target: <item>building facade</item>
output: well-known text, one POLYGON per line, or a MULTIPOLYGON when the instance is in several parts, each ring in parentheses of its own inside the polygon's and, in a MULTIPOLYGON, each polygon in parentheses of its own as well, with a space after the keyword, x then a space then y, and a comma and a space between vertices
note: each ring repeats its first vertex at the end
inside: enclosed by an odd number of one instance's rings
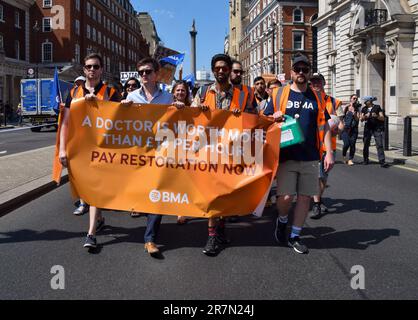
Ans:
MULTIPOLYGON (((390 124, 398 124, 403 122, 403 118, 407 115, 418 116, 418 31, 417 26, 418 0, 409 1, 367 0, 352 1, 342 0, 319 0, 319 17, 314 23, 318 33, 318 68, 327 80, 326 90, 331 94, 345 101, 349 101, 350 95, 355 93, 361 97, 368 95, 376 96, 378 104, 382 106, 389 117, 390 124)), ((418 124, 418 118, 413 118, 413 123, 418 124)))
POLYGON ((20 80, 26 76, 30 58, 29 46, 30 42, 30 9, 35 0, 20 0, 16 1, 8 0, 2 0, 0 3, 0 102, 9 104, 15 108, 19 102, 20 94, 20 80))
POLYGON ((248 25, 249 21, 248 11, 249 9, 251 0, 229 0, 229 23, 228 46, 226 51, 225 49, 225 53, 229 55, 235 59, 239 59, 239 45, 242 38, 244 34, 244 28, 248 25))
POLYGON ((108 81, 117 81, 120 71, 136 71, 136 64, 140 59, 149 55, 149 46, 141 33, 139 22, 137 15, 130 1, 114 0, 76 0, 72 1, 60 0, 36 0, 30 11, 30 23, 32 27, 31 38, 31 62, 47 68, 59 67, 61 71, 61 77, 73 79, 82 72, 83 57, 92 52, 99 52, 104 58, 104 79, 108 81))
POLYGON ((244 32, 239 44, 239 56, 246 72, 244 79, 247 84, 252 84, 255 77, 265 74, 274 74, 286 79, 290 79, 291 59, 296 52, 301 52, 308 56, 316 66, 315 45, 315 34, 312 28, 312 20, 317 18, 318 12, 318 2, 310 0, 285 1, 277 0, 252 0, 249 5, 248 14, 248 25, 245 27, 244 32))
POLYGON ((137 17, 138 17, 139 22, 141 30, 141 32, 146 41, 149 45, 149 52, 150 56, 153 56, 156 50, 158 45, 160 44, 161 40, 158 35, 155 25, 155 24, 151 16, 146 12, 139 12, 137 17))

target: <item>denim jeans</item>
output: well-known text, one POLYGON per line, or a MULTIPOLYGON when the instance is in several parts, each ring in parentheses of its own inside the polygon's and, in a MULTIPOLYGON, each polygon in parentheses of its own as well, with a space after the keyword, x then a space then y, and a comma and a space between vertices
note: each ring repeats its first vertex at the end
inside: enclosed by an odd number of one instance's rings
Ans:
POLYGON ((343 157, 346 157, 347 152, 350 148, 349 155, 349 160, 353 160, 354 158, 355 153, 356 149, 356 142, 358 135, 358 131, 355 131, 349 132, 345 130, 341 133, 341 137, 344 143, 343 149, 342 153, 343 157))
POLYGON ((147 223, 144 238, 145 243, 148 242, 155 242, 155 240, 158 235, 159 229, 161 224, 162 216, 163 215, 149 214, 147 216, 147 223))

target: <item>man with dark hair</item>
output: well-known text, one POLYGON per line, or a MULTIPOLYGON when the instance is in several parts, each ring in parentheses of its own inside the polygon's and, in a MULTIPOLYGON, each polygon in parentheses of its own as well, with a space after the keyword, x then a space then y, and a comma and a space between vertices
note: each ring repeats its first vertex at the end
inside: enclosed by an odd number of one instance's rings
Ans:
MULTIPOLYGON (((242 112, 256 113, 250 99, 241 99, 243 91, 231 85, 230 80, 231 70, 233 65, 230 57, 224 54, 217 54, 212 59, 211 66, 216 82, 209 86, 204 86, 199 89, 192 103, 192 107, 199 107, 205 111, 209 109, 214 110, 219 109, 232 111, 233 114, 238 115, 242 112)), ((218 254, 222 246, 228 243, 225 233, 225 221, 221 217, 218 222, 216 218, 210 218, 208 221, 208 239, 205 247, 202 252, 209 256, 214 256, 218 254)))
MULTIPOLYGON (((138 89, 128 94, 126 100, 122 101, 121 105, 125 106, 129 106, 134 103, 141 104, 172 104, 173 100, 172 94, 163 90, 159 87, 157 82, 158 76, 158 72, 160 68, 159 64, 154 58, 145 58, 137 63, 138 72, 141 82, 141 87, 138 89)), ((153 257, 158 257, 159 250, 155 242, 158 234, 162 219, 162 215, 154 214, 147 214, 147 221, 146 230, 144 236, 144 245, 145 251, 153 257)))
POLYGON ((266 91, 266 83, 264 78, 260 76, 258 77, 256 77, 253 82, 254 86, 254 98, 258 106, 260 107, 260 104, 262 104, 262 102, 267 100, 269 97, 268 93, 266 91))
MULTIPOLYGON (((59 160, 64 167, 68 166, 66 146, 68 131, 68 124, 69 120, 71 103, 73 99, 83 98, 87 101, 104 100, 118 102, 120 101, 120 97, 116 91, 103 83, 101 79, 103 72, 103 61, 100 55, 96 53, 93 53, 84 58, 84 67, 83 67, 86 80, 84 86, 77 86, 72 89, 66 101, 65 105, 60 133, 59 160)), ((95 248, 97 245, 95 233, 100 230, 104 225, 104 218, 101 214, 101 209, 91 206, 89 208, 90 221, 88 233, 85 242, 84 247, 89 248, 95 248)))

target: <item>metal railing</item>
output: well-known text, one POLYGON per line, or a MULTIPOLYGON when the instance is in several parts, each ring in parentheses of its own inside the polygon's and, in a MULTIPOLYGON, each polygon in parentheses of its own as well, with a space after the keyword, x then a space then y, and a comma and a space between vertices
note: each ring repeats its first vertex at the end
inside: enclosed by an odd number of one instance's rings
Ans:
POLYGON ((374 25, 380 25, 388 21, 388 14, 387 10, 383 9, 372 9, 366 11, 365 20, 365 26, 368 27, 374 25))

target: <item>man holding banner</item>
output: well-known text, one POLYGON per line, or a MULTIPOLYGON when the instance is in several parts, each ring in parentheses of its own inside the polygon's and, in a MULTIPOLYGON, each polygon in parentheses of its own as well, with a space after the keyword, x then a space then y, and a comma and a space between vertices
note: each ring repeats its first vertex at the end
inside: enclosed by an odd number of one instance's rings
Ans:
MULTIPOLYGON (((128 94, 127 99, 122 101, 121 105, 125 106, 129 106, 133 103, 146 104, 171 104, 173 101, 172 95, 165 91, 161 90, 157 84, 158 73, 160 68, 159 62, 152 58, 145 58, 139 61, 137 66, 139 75, 141 80, 141 88, 128 94)), ((155 240, 158 235, 158 233, 163 215, 151 214, 147 214, 147 225, 144 237, 145 246, 144 244, 145 252, 148 252, 152 257, 158 254, 159 250, 155 243, 155 240)))
MULTIPOLYGON (((238 116, 241 112, 256 113, 251 97, 248 91, 240 90, 230 84, 230 77, 233 63, 230 57, 224 54, 217 54, 212 58, 211 67, 213 73, 216 81, 213 85, 201 87, 192 103, 192 107, 199 107, 203 110, 214 110, 218 109, 229 110, 234 114, 238 116)), ((202 252, 209 256, 216 256, 221 249, 221 245, 230 243, 225 234, 225 222, 223 218, 219 219, 218 224, 216 218, 209 218, 208 223, 208 238, 207 243, 202 252)))
MULTIPOLYGON (((106 100, 118 102, 120 99, 118 93, 113 89, 102 83, 101 77, 103 72, 103 62, 102 57, 98 54, 93 53, 85 57, 84 62, 84 72, 86 79, 85 86, 74 87, 67 99, 64 110, 62 120, 59 131, 59 160, 63 167, 67 167, 69 164, 67 160, 67 151, 66 151, 68 131, 68 127, 70 112, 69 112, 71 104, 73 100, 83 98, 87 101, 106 100)), ((104 226, 104 217, 101 216, 101 210, 91 205, 89 209, 90 220, 89 229, 84 246, 87 248, 95 248, 97 245, 96 236, 96 231, 104 226)))

